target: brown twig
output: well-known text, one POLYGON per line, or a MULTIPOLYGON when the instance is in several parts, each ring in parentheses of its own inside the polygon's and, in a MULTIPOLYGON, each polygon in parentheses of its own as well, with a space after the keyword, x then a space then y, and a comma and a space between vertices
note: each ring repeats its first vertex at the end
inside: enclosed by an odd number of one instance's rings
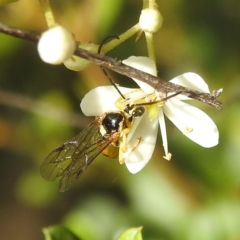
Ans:
POLYGON ((222 93, 222 89, 215 90, 211 93, 205 93, 178 85, 170 82, 165 81, 160 78, 147 73, 136 69, 126 65, 109 57, 96 54, 90 52, 82 49, 78 49, 75 51, 75 55, 82 57, 91 61, 97 64, 110 69, 123 75, 127 76, 131 78, 135 78, 148 84, 156 90, 160 92, 166 93, 177 92, 181 92, 181 94, 194 99, 202 102, 214 107, 218 109, 222 109, 222 103, 215 99, 222 93))
POLYGON ((8 26, 4 24, 0 23, 0 32, 4 33, 11 36, 19 38, 35 43, 37 43, 40 37, 41 36, 35 33, 30 32, 21 30, 13 27, 8 26))
MULTIPOLYGON (((106 56, 104 56, 87 51, 79 48, 75 50, 75 55, 91 61, 96 64, 110 69, 123 75, 127 76, 131 78, 135 78, 148 84, 153 87, 157 91, 162 92, 167 94, 173 92, 181 92, 181 94, 194 99, 200 101, 216 108, 217 109, 222 109, 222 103, 217 100, 217 97, 222 93, 222 89, 215 90, 211 93, 205 93, 201 92, 188 88, 169 82, 165 81, 160 78, 141 71, 133 68, 111 58, 106 56)), ((0 24, 0 32, 19 38, 33 42, 38 43, 39 35, 7 26, 3 24, 0 24)))

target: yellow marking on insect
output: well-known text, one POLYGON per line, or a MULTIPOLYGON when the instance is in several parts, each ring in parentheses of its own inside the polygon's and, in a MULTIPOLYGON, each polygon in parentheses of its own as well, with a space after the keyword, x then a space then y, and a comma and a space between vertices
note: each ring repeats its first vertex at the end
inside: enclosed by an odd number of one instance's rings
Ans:
POLYGON ((99 130, 102 136, 103 136, 107 133, 106 132, 105 128, 101 125, 100 124, 100 129, 99 130))
POLYGON ((117 158, 119 155, 119 147, 117 146, 112 145, 114 144, 110 144, 107 148, 102 151, 102 154, 108 157, 113 158, 117 158))

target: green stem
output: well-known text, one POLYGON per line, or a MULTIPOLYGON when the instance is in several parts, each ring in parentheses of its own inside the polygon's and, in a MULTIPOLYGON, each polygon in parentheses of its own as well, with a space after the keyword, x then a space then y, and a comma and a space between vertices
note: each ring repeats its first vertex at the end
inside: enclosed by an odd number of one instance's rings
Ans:
POLYGON ((148 54, 149 58, 153 60, 153 61, 156 66, 156 57, 155 53, 154 46, 153 34, 151 33, 145 32, 146 41, 147 45, 148 54))
POLYGON ((158 3, 157 5, 156 0, 149 0, 149 8, 158 8, 158 3))
POLYGON ((156 0, 143 0, 143 9, 146 8, 158 8, 158 3, 157 5, 156 0))
POLYGON ((150 7, 149 6, 149 0, 143 0, 143 9, 146 8, 150 7))
POLYGON ((106 53, 119 45, 124 42, 138 32, 139 32, 140 29, 138 24, 135 25, 128 30, 122 34, 118 36, 120 38, 118 39, 114 39, 107 43, 103 46, 103 53, 106 53))
POLYGON ((45 16, 46 21, 49 28, 55 26, 56 24, 55 18, 54 17, 53 12, 51 8, 51 6, 49 0, 39 0, 40 4, 41 4, 42 10, 45 16))

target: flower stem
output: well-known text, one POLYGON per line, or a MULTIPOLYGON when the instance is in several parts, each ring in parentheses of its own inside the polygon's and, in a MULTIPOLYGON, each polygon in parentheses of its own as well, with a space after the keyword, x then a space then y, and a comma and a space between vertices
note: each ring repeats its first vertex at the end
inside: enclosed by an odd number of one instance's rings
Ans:
POLYGON ((157 5, 156 0, 143 0, 143 9, 146 8, 158 8, 158 3, 157 5))
MULTIPOLYGON (((151 60, 152 58, 152 60, 156 66, 156 57, 155 53, 154 46, 153 34, 148 32, 145 32, 145 36, 147 45, 148 55, 151 60)), ((143 9, 146 8, 158 8, 158 6, 156 2, 156 0, 143 0, 143 9)))
POLYGON ((157 5, 156 0, 149 0, 149 8, 158 8, 158 3, 157 5))
POLYGON ((149 6, 149 0, 143 0, 143 9, 146 8, 150 7, 149 6))
POLYGON ((118 36, 120 38, 118 39, 114 39, 107 43, 103 46, 103 52, 106 53, 122 43, 131 37, 135 34, 140 31, 139 25, 137 24, 136 24, 125 32, 118 36))
POLYGON ((148 53, 149 58, 153 61, 156 66, 156 57, 155 53, 154 46, 153 34, 151 33, 145 32, 146 41, 147 45, 148 53))
POLYGON ((55 18, 54 17, 53 12, 51 8, 51 6, 49 0, 39 0, 40 4, 41 4, 42 10, 45 15, 45 17, 47 24, 49 28, 55 26, 56 24, 55 18))

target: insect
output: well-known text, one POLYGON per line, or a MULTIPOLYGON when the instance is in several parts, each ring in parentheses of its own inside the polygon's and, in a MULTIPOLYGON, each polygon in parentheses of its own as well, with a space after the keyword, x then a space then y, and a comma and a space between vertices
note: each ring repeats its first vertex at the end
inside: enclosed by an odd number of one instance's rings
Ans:
MULTIPOLYGON (((60 182, 60 192, 63 192, 69 189, 83 173, 90 164, 100 153, 113 158, 118 156, 122 159, 123 152, 126 151, 126 137, 130 130, 134 118, 139 117, 144 113, 144 107, 140 106, 133 107, 128 104, 127 103, 122 111, 104 113, 100 116, 96 117, 94 121, 87 126, 84 130, 72 139, 52 151, 45 159, 41 166, 40 171, 43 178, 49 181, 54 181, 56 178, 61 177, 60 182)), ((125 100, 125 97, 119 90, 116 85, 111 79, 106 70, 102 68, 105 74, 120 94, 121 98, 125 100)), ((101 50, 101 45, 99 51, 101 50)), ((119 160, 123 162, 125 161, 119 160)))
MULTIPOLYGON (((40 171, 43 178, 49 181, 54 181, 56 178, 61 177, 60 182, 60 192, 63 192, 69 189, 83 173, 86 169, 99 154, 102 153, 108 157, 115 158, 119 156, 119 160, 121 164, 124 163, 123 154, 128 150, 127 145, 127 136, 130 131, 135 119, 141 117, 145 111, 144 105, 150 105, 145 103, 135 104, 130 105, 129 103, 124 104, 127 100, 123 98, 123 101, 119 100, 117 101, 123 110, 115 112, 106 112, 94 119, 96 120, 91 123, 81 132, 76 136, 62 145, 52 151, 42 163, 40 171)), ((142 139, 139 139, 137 145, 131 150, 134 151, 138 146, 142 139)), ((171 97, 169 95, 165 100, 171 97)))
POLYGON ((66 142, 61 146, 52 151, 46 158, 41 167, 41 175, 47 180, 52 181, 61 176, 60 185, 60 192, 63 192, 69 189, 72 184, 78 179, 93 160, 102 152, 111 157, 115 157, 115 155, 108 155, 107 148, 112 145, 114 147, 120 147, 121 142, 120 140, 124 135, 130 124, 131 124, 130 119, 126 118, 125 112, 118 111, 120 112, 111 112, 105 113, 99 116, 80 133, 71 140, 66 142))

